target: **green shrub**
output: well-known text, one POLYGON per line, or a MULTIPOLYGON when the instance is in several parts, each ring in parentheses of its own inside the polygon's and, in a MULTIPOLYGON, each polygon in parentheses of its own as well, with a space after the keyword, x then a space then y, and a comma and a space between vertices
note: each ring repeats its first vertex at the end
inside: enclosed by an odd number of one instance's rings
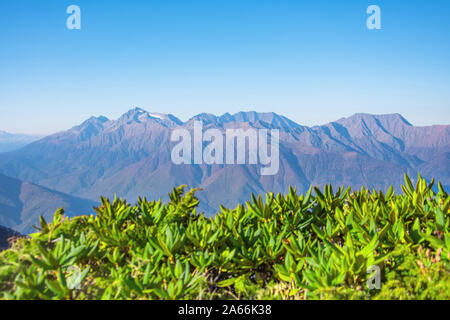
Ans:
POLYGON ((224 208, 213 218, 207 218, 196 209, 199 203, 194 190, 184 193, 184 185, 173 190, 168 203, 139 199, 136 205, 131 205, 120 199, 109 200, 101 198, 102 205, 95 209, 96 215, 65 219, 62 210, 56 211, 53 222, 48 223, 41 218, 39 231, 28 238, 16 240, 12 248, 0 253, 0 298, 9 299, 450 299, 449 261, 450 257, 449 209, 450 198, 439 183, 439 192, 433 192, 433 181, 429 184, 419 176, 416 187, 406 175, 402 195, 396 195, 392 187, 385 193, 363 189, 353 193, 350 189, 339 188, 335 193, 329 184, 323 191, 315 188, 300 197, 292 187, 287 195, 268 193, 265 198, 252 196, 251 201, 232 210, 224 208), (381 269, 381 289, 369 289, 367 283, 369 276, 368 269, 375 265, 381 269))

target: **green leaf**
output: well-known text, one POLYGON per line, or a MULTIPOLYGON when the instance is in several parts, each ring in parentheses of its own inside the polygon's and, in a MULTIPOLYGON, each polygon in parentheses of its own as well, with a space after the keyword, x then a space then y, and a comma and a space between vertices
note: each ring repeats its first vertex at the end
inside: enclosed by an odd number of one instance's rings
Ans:
POLYGON ((237 280, 237 278, 230 278, 225 280, 224 280, 218 283, 217 286, 220 287, 228 287, 234 284, 237 280))
POLYGON ((415 192, 415 190, 411 181, 407 174, 406 173, 404 174, 405 186, 411 195, 415 192))
POLYGON ((378 236, 375 236, 370 242, 367 246, 358 253, 359 254, 366 258, 374 252, 377 247, 379 243, 378 238, 378 236))

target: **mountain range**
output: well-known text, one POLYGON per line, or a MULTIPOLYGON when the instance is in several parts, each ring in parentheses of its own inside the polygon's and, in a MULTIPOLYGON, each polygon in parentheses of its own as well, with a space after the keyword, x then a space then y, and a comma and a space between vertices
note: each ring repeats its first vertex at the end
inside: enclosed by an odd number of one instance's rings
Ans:
MULTIPOLYGON (((111 197, 115 194, 132 202, 139 196, 167 199, 167 194, 173 187, 184 184, 204 189, 199 194, 202 210, 209 214, 217 212, 220 204, 230 207, 249 199, 251 193, 276 192, 286 192, 290 186, 295 186, 301 193, 312 185, 322 186, 328 183, 351 186, 355 189, 364 186, 369 188, 386 189, 390 184, 399 189, 404 172, 414 177, 419 171, 426 178, 436 178, 446 186, 450 186, 450 125, 439 125, 423 127, 413 126, 399 114, 380 115, 358 114, 323 125, 310 127, 304 126, 276 113, 243 112, 218 116, 206 113, 197 115, 185 122, 172 115, 148 112, 135 107, 114 121, 103 116, 92 117, 74 128, 45 137, 18 150, 0 155, 0 173, 52 193, 57 192, 62 202, 72 204, 71 208, 78 209, 75 203, 91 203, 101 196, 111 197), (204 129, 216 128, 222 131, 231 128, 280 129, 280 164, 278 174, 271 176, 261 176, 257 165, 175 165, 171 160, 171 149, 175 144, 169 140, 173 130, 179 128, 192 129, 194 121, 202 121, 204 129)), ((15 223, 29 223, 26 219, 15 223)))
POLYGON ((0 130, 0 153, 5 152, 9 152, 17 150, 21 148, 30 143, 40 139, 42 136, 29 135, 19 134, 14 134, 3 131, 0 130))

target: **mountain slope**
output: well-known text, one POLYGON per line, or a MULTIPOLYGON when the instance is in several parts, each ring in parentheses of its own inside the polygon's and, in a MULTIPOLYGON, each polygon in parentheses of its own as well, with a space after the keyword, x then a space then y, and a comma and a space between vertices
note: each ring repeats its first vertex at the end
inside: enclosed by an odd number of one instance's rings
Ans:
POLYGON ((20 233, 17 232, 11 229, 0 226, 0 251, 9 247, 9 243, 8 240, 9 239, 13 237, 17 237, 21 236, 20 233))
POLYGON ((8 227, 23 233, 29 233, 33 231, 32 225, 37 225, 39 220, 39 216, 42 215, 47 219, 51 220, 55 211, 60 207, 64 208, 67 216, 72 216, 91 213, 94 202, 74 197, 27 182, 25 182, 0 174, 0 225, 8 227))
POLYGON ((321 186, 327 183, 350 185, 355 188, 362 186, 382 189, 392 184, 399 187, 404 171, 413 176, 420 170, 427 178, 434 177, 442 181, 444 185, 450 185, 450 126, 414 127, 399 114, 385 115, 358 114, 322 126, 306 127, 274 113, 243 112, 218 116, 210 114, 200 114, 184 123, 174 116, 148 112, 135 107, 116 120, 110 120, 104 117, 94 117, 71 129, 42 139, 12 153, 0 155, 0 172, 56 190, 96 201, 101 195, 110 197, 117 194, 133 202, 138 196, 159 197, 165 199, 172 187, 182 184, 205 189, 199 194, 203 210, 213 214, 221 204, 231 207, 249 198, 251 192, 259 193, 267 191, 287 192, 289 186, 296 186, 299 191, 305 191, 311 184, 321 186), (273 176, 260 176, 260 165, 175 165, 171 160, 171 151, 174 145, 170 138, 173 129, 180 128, 193 129, 194 120, 203 122, 204 129, 215 128, 223 132, 229 128, 280 129, 280 165, 278 173, 273 176))

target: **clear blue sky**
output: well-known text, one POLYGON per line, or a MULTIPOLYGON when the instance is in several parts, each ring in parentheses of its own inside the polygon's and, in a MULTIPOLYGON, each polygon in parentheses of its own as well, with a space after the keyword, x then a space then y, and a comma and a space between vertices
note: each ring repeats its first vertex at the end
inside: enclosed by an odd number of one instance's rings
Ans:
POLYGON ((138 106, 150 111, 172 113, 184 120, 197 113, 206 112, 218 114, 243 110, 274 111, 305 125, 322 124, 357 112, 380 113, 401 113, 415 125, 450 124, 450 0, 371 0, 188 0, 70 0, 0 0, 0 131, 46 134, 69 128, 92 115, 103 115, 114 119, 132 107, 138 106), (382 30, 367 30, 366 25, 366 9, 371 3, 381 6, 382 30), (66 29, 66 8, 72 4, 80 5, 82 15, 82 30, 66 29))

